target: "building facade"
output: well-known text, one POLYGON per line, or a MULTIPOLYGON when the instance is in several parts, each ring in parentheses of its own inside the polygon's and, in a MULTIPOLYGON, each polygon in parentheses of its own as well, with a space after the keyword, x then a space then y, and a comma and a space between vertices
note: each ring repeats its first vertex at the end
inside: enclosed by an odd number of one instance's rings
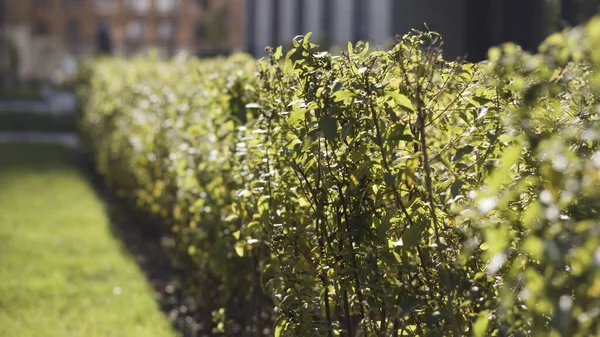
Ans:
POLYGON ((466 57, 475 60, 482 59, 490 46, 506 41, 516 41, 528 47, 537 45, 547 33, 546 11, 546 0, 345 0, 245 0, 246 21, 245 26, 245 43, 247 51, 257 56, 264 55, 264 47, 278 45, 289 46, 294 36, 312 32, 314 41, 327 47, 344 46, 349 41, 369 41, 371 45, 383 48, 390 46, 398 34, 402 35, 413 29, 426 29, 424 23, 432 30, 440 33, 444 40, 444 49, 447 57, 466 57))
POLYGON ((241 50, 242 44, 243 0, 5 0, 5 33, 18 48, 25 77, 45 78, 52 69, 59 68, 63 57, 83 57, 93 55, 108 47, 115 54, 129 56, 146 52, 150 49, 154 49, 162 56, 169 56, 181 51, 197 55, 210 55, 241 50), (100 34, 104 31, 104 42, 100 42, 100 34))

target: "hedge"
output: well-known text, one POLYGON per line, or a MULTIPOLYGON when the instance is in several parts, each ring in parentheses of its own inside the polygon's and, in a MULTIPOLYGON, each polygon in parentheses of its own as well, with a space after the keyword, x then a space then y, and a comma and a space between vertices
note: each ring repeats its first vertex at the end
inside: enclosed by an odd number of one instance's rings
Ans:
POLYGON ((512 43, 489 51, 489 60, 478 64, 443 60, 440 37, 433 32, 413 32, 401 38, 391 51, 370 51, 367 43, 348 44, 348 50, 335 56, 310 43, 310 34, 294 39, 294 47, 284 57, 281 48, 267 50, 270 56, 258 61, 243 55, 210 60, 105 59, 88 66, 81 76, 80 92, 85 108, 82 130, 99 169, 113 191, 170 232, 176 243, 172 258, 190 274, 188 289, 212 322, 213 332, 221 335, 330 336, 587 336, 600 333, 600 166, 598 109, 600 54, 600 19, 549 37, 537 54, 528 54, 512 43))

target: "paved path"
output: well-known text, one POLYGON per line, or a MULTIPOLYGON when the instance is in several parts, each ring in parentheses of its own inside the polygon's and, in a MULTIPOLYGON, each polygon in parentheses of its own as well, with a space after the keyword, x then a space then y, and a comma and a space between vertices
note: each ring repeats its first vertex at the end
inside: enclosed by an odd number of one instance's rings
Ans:
POLYGON ((78 148, 80 141, 79 136, 75 133, 51 133, 29 132, 0 132, 0 143, 33 143, 56 144, 62 145, 71 148, 78 148))
POLYGON ((0 113, 7 112, 13 113, 20 112, 58 115, 69 114, 73 114, 77 108, 77 99, 73 93, 65 91, 50 89, 43 89, 43 94, 44 98, 40 100, 24 100, 20 99, 8 100, 0 100, 0 113))
MULTIPOLYGON (((60 115, 70 115, 74 114, 77 108, 77 99, 73 93, 49 88, 43 88, 43 94, 44 98, 40 100, 24 100, 20 99, 8 100, 0 100, 0 114, 5 113, 21 113, 59 116, 60 115)), ((75 148, 79 146, 79 136, 75 133, 58 133, 54 132, 50 133, 36 132, 4 132, 0 131, 0 143, 34 143, 57 144, 63 145, 71 148, 75 148)))

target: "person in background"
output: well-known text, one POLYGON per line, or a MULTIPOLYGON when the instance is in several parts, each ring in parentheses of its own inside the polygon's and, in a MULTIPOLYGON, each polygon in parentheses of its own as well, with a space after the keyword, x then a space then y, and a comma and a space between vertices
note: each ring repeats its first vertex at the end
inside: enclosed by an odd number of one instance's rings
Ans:
POLYGON ((112 43, 110 35, 110 29, 108 24, 104 22, 100 26, 98 34, 98 50, 100 54, 109 55, 113 54, 112 53, 112 43))

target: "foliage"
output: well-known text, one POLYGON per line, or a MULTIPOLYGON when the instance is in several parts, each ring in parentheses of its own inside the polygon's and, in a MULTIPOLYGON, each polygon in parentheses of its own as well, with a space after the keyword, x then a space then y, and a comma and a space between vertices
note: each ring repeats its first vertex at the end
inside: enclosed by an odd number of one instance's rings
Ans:
POLYGON ((120 195, 137 201, 139 208, 159 219, 176 240, 175 259, 195 275, 194 294, 216 315, 215 331, 230 335, 258 335, 273 316, 274 336, 581 335, 599 333, 598 268, 600 264, 598 209, 597 80, 600 19, 585 26, 551 36, 534 56, 511 44, 490 50, 489 60, 480 64, 449 62, 442 58, 440 37, 431 32, 407 34, 390 51, 369 51, 368 43, 348 44, 348 50, 335 56, 310 43, 310 34, 294 39, 294 47, 285 57, 280 49, 268 49, 270 56, 255 63, 244 56, 206 61, 105 60, 93 65, 82 79, 82 98, 86 101, 83 128, 100 169, 120 195))

